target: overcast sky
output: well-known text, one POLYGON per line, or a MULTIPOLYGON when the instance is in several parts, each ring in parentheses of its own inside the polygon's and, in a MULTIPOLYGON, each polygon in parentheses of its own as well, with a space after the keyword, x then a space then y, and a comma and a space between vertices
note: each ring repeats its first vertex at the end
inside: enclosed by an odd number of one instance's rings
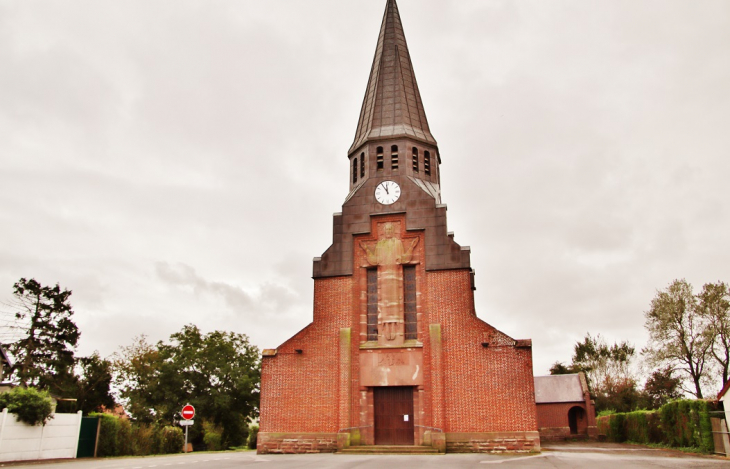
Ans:
MULTIPOLYGON (((84 1, 0 0, 0 300, 9 301, 13 285, 21 276, 71 289, 76 321, 82 332, 78 353, 109 355, 141 333, 159 341, 192 322, 207 332, 217 329, 246 333, 260 348, 274 348, 312 320, 312 258, 322 255, 332 241, 332 212, 339 212, 348 190, 348 149, 353 140, 386 0, 84 1)), ((728 187, 730 135, 730 2, 671 0, 585 1, 399 0, 400 11, 428 120, 442 154, 442 193, 456 241, 472 248, 478 316, 516 339, 533 338, 534 373, 546 374, 553 361, 570 362, 573 344, 588 332, 645 346, 644 315, 654 294, 676 278, 686 278, 698 290, 704 283, 730 279, 728 187)))

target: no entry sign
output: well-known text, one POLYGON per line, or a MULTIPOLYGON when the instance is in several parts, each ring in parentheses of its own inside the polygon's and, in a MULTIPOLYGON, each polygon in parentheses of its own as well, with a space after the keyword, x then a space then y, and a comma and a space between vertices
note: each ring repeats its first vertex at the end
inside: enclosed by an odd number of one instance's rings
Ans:
POLYGON ((184 419, 189 420, 194 418, 195 414, 195 410, 193 406, 188 404, 183 407, 181 414, 184 419))

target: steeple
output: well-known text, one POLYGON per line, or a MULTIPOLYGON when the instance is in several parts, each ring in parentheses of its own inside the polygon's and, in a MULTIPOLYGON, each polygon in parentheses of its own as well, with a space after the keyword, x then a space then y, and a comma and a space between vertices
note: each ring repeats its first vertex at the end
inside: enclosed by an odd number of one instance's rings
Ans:
POLYGON ((368 141, 397 137, 409 137, 424 143, 436 145, 436 141, 431 134, 416 81, 397 5, 395 0, 388 0, 379 36, 375 55, 361 111, 354 141, 348 153, 351 154, 368 141))

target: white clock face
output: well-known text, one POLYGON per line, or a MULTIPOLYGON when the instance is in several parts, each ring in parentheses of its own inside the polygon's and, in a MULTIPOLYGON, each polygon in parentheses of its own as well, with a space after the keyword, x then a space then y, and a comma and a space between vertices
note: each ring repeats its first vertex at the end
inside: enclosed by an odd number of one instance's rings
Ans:
POLYGON ((399 198, 401 194, 401 190, 399 186, 396 182, 392 181, 383 181, 376 187, 375 192, 375 197, 378 202, 384 205, 390 205, 396 202, 399 198))

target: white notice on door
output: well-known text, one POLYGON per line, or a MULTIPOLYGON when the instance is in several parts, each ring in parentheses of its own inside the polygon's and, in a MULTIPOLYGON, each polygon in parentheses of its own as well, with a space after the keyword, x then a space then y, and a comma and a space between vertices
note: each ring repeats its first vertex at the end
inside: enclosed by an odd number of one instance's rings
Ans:
POLYGON ((409 420, 409 414, 408 416, 407 414, 403 416, 403 420, 406 422, 410 421, 409 420))

